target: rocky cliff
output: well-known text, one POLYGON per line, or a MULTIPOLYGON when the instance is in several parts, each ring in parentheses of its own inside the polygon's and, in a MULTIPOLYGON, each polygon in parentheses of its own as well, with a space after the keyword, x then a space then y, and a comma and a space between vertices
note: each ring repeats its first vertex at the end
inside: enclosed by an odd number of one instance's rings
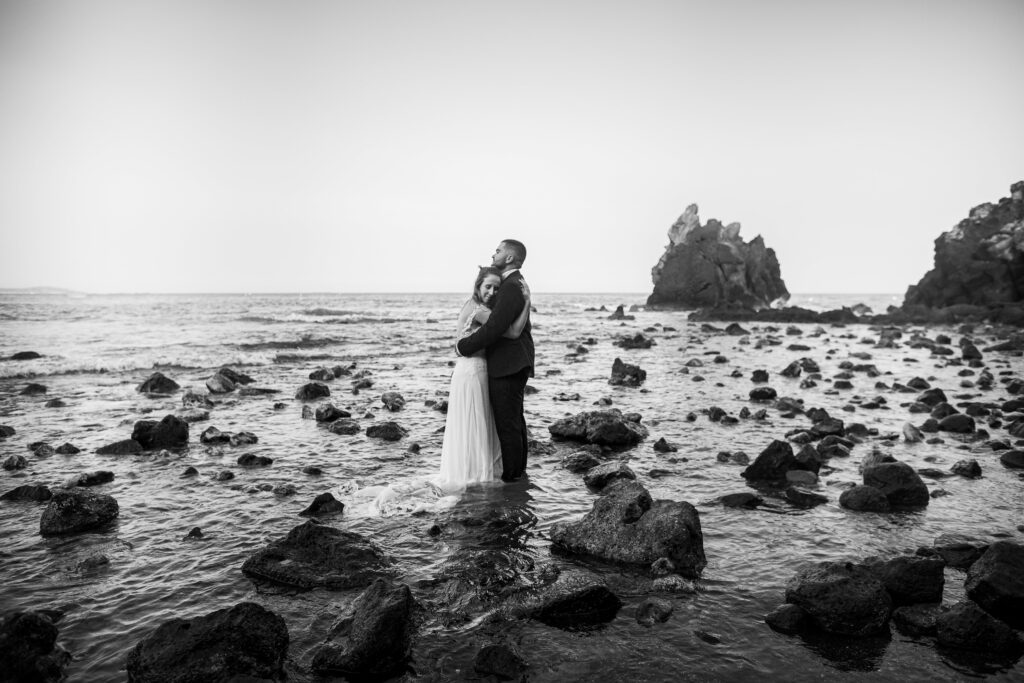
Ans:
POLYGON ((739 237, 740 223, 725 225, 711 218, 704 226, 700 224, 697 204, 689 206, 668 232, 670 242, 658 263, 652 270, 654 289, 647 301, 648 306, 696 308, 732 304, 754 307, 767 307, 774 301, 788 299, 789 294, 780 274, 780 266, 773 250, 765 247, 763 240, 759 235, 747 244, 739 237))
POLYGON ((914 286, 909 286, 903 306, 942 307, 961 304, 988 306, 1024 301, 1024 180, 1011 185, 1011 197, 1000 199, 997 204, 986 203, 972 209, 968 217, 935 240, 935 266, 914 286))

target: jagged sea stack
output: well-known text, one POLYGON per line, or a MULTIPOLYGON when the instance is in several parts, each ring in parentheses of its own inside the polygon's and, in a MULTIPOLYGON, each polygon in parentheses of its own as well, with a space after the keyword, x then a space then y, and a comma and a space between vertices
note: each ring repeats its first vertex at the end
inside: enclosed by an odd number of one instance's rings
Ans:
POLYGON ((1011 195, 995 204, 987 203, 974 207, 968 217, 936 239, 934 267, 916 285, 908 288, 903 304, 941 307, 963 304, 987 306, 1024 301, 1024 180, 1010 186, 1011 195))
POLYGON ((712 218, 704 225, 700 224, 697 205, 691 204, 668 231, 670 242, 658 263, 652 270, 654 289, 647 301, 647 306, 695 308, 733 304, 757 308, 767 307, 775 301, 789 299, 789 293, 781 277, 779 263, 773 250, 766 247, 760 235, 748 243, 739 238, 740 223, 724 225, 712 218))

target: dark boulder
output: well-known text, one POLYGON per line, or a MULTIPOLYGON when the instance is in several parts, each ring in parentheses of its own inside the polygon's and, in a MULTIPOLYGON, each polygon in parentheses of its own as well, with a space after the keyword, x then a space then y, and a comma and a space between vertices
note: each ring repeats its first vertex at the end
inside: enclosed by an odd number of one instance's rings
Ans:
POLYGON ((145 450, 158 449, 175 449, 187 445, 189 434, 189 424, 172 415, 167 415, 159 422, 144 420, 135 423, 131 439, 137 441, 145 450))
POLYGON ((25 456, 18 454, 14 454, 5 459, 2 464, 3 469, 11 471, 25 469, 28 465, 28 461, 25 456))
POLYGON ((1014 631, 1005 623, 994 617, 969 600, 963 600, 937 616, 936 621, 937 638, 939 645, 952 648, 998 653, 1017 654, 1021 649, 1021 641, 1014 631))
POLYGON ((666 558, 672 563, 675 572, 690 578, 697 578, 706 565, 699 516, 695 508, 687 502, 664 500, 652 501, 649 493, 640 483, 630 480, 619 480, 607 487, 605 494, 596 500, 591 511, 578 521, 556 523, 549 534, 553 548, 567 553, 587 555, 614 562, 649 566, 659 558, 666 558))
POLYGON ((261 467, 271 465, 274 461, 272 457, 256 455, 251 453, 247 453, 240 455, 237 459, 237 464, 247 467, 261 467))
POLYGON ((218 372, 205 381, 205 385, 208 391, 212 394, 221 394, 233 392, 237 387, 236 383, 227 376, 221 372, 218 372))
POLYGON ((311 382, 300 387, 295 396, 296 400, 309 401, 330 396, 330 390, 328 386, 321 382, 311 382))
POLYGON ((371 425, 366 430, 367 437, 379 438, 388 441, 396 441, 402 439, 408 434, 407 430, 396 423, 392 421, 387 421, 371 425))
POLYGON ((743 478, 750 480, 785 480, 787 471, 797 469, 807 470, 808 466, 797 459, 793 452, 792 447, 787 441, 773 440, 742 473, 743 478))
POLYGON ((739 237, 740 225, 736 223, 725 226, 713 218, 704 225, 700 224, 697 205, 689 206, 669 230, 669 245, 652 271, 654 289, 647 301, 648 306, 711 307, 727 303, 753 307, 767 307, 775 300, 788 298, 789 294, 781 277, 779 263, 773 250, 766 247, 760 235, 747 243, 739 237))
POLYGON ((298 514, 301 516, 320 516, 344 512, 344 504, 336 499, 330 492, 326 492, 317 496, 308 507, 298 514))
POLYGON ((807 626, 809 618, 806 612, 801 608, 794 604, 784 604, 775 608, 764 617, 765 622, 774 630, 788 634, 796 633, 802 630, 807 626))
POLYGON ((898 607, 893 611, 892 620, 898 630, 905 635, 912 637, 935 636, 937 632, 937 619, 943 608, 937 603, 925 604, 906 605, 898 607))
POLYGON ((582 473, 602 463, 595 455, 585 450, 580 450, 572 453, 564 457, 562 461, 562 466, 567 470, 574 473, 582 473))
POLYGON ((610 462, 590 468, 584 475, 584 483, 589 487, 593 489, 599 490, 604 488, 613 481, 620 479, 627 479, 636 480, 636 475, 624 462, 610 462))
POLYGON ((23 351, 21 352, 17 352, 13 354, 8 358, 11 360, 20 361, 37 359, 43 356, 37 352, 31 351, 23 351))
POLYGON ((866 560, 863 566, 871 572, 882 582, 896 606, 923 603, 941 603, 943 592, 945 562, 939 559, 910 556, 900 556, 885 561, 874 559, 866 560))
POLYGON ((140 683, 261 680, 282 681, 286 678, 284 665, 289 643, 289 635, 284 619, 253 602, 243 602, 233 606, 190 619, 175 618, 163 623, 141 641, 129 652, 126 665, 129 681, 140 683))
POLYGON ((1002 452, 1000 455, 1000 461, 1003 466, 1013 469, 1024 469, 1024 450, 1008 450, 1002 452))
POLYGON ((292 529, 287 536, 257 551, 244 562, 241 571, 252 578, 266 580, 305 589, 319 587, 336 590, 366 586, 385 572, 389 562, 382 551, 372 542, 356 533, 337 529, 311 520, 292 529))
POLYGON ((636 444, 648 437, 648 430, 638 422, 628 419, 619 409, 610 409, 605 411, 588 411, 557 421, 547 428, 553 437, 612 447, 631 446, 636 444))
POLYGON ((96 493, 89 490, 77 488, 57 491, 50 500, 40 519, 40 535, 62 535, 100 528, 115 519, 119 513, 118 503, 112 496, 96 493))
POLYGON ((0 500, 41 502, 49 500, 53 495, 50 489, 43 485, 23 485, 15 488, 0 495, 0 500))
POLYGON ((811 508, 828 502, 828 497, 822 494, 818 493, 796 486, 789 486, 784 492, 784 496, 787 501, 796 506, 802 508, 811 508))
POLYGON ((95 452, 99 455, 123 455, 139 453, 144 450, 142 445, 137 441, 133 439, 127 439, 97 448, 95 452))
POLYGON ((738 492, 740 493, 726 494, 717 499, 724 507, 735 508, 744 508, 751 509, 756 507, 764 502, 763 498, 751 492, 738 492))
POLYGON ((316 421, 321 423, 334 421, 341 418, 351 418, 351 413, 337 407, 332 403, 326 403, 316 407, 314 415, 316 421))
POLYGON ((48 390, 46 386, 36 383, 29 383, 19 393, 19 395, 29 396, 33 396, 45 394, 48 390))
POLYGON ((491 643, 484 646, 477 653, 474 659, 473 669, 476 673, 486 677, 490 676, 498 680, 520 680, 527 669, 526 663, 514 648, 509 645, 491 643))
POLYGON ((101 485, 113 481, 115 477, 113 471, 100 470, 96 471, 83 473, 76 475, 69 480, 66 485, 70 487, 74 486, 85 487, 101 485))
POLYGON ((622 337, 614 341, 612 345, 627 349, 646 349, 650 348, 657 342, 639 332, 634 335, 622 337))
POLYGON ((891 599, 883 584, 868 571, 851 563, 823 562, 799 571, 788 583, 786 589, 786 602, 797 605, 807 613, 811 622, 821 630, 838 635, 867 636, 881 632, 886 628, 892 609, 891 599))
POLYGON ((549 625, 561 628, 576 628, 604 623, 612 620, 622 605, 621 601, 600 579, 578 572, 570 571, 563 573, 552 583, 536 591, 514 599, 509 608, 511 616, 522 618, 532 618, 549 625))
POLYGON ((66 442, 55 449, 55 453, 65 455, 72 455, 80 453, 81 449, 68 442, 66 442))
POLYGON ((952 473, 968 478, 978 478, 982 476, 982 471, 979 463, 974 459, 956 461, 951 469, 952 473))
POLYGON ((613 364, 609 381, 609 385, 637 387, 641 385, 646 379, 646 371, 636 365, 625 363, 618 358, 614 358, 613 364))
POLYGON ((875 487, 884 494, 893 508, 906 508, 927 506, 930 500, 928 489, 918 473, 906 463, 900 462, 885 462, 865 468, 863 474, 864 485, 875 487))
POLYGON ((404 584, 393 585, 382 579, 377 579, 354 601, 351 617, 342 619, 332 627, 327 640, 313 655, 312 669, 318 673, 382 680, 401 672, 410 653, 413 628, 412 620, 415 603, 408 586, 404 584))
POLYGON ((168 394, 176 391, 181 388, 176 382, 159 372, 155 372, 137 387, 137 391, 143 393, 153 393, 168 394))
POLYGON ((13 683, 57 683, 65 679, 65 670, 71 659, 70 654, 57 643, 58 629, 49 616, 41 612, 31 611, 18 611, 5 614, 0 620, 0 680, 13 683))
POLYGON ((392 412, 400 411, 405 406, 406 402, 403 396, 398 392, 393 391, 383 392, 381 399, 382 403, 386 409, 392 412))
POLYGON ((976 428, 975 422, 973 418, 967 415, 959 413, 955 413, 947 416, 939 421, 939 430, 957 433, 973 433, 976 428))
POLYGON ((1009 541, 998 541, 991 544, 985 552, 968 570, 965 586, 968 597, 988 612, 1016 629, 1024 629, 1024 545, 1009 541))
POLYGON ((241 446, 250 445, 258 443, 258 437, 251 432, 245 431, 231 434, 229 442, 232 446, 241 446))
POLYGON ((938 388, 929 388, 919 395, 916 400, 917 403, 921 403, 931 408, 933 408, 941 403, 947 403, 947 398, 944 392, 938 388))
POLYGON ((362 429, 357 421, 349 418, 340 418, 331 422, 328 427, 329 431, 335 434, 344 435, 353 435, 359 433, 362 429))
POLYGON ((777 394, 776 390, 771 387, 759 387, 752 389, 749 393, 750 400, 759 402, 776 400, 777 394))
POLYGON ((16 430, 12 427, 5 425, 0 425, 0 440, 5 439, 16 434, 16 430))
POLYGON ((888 499, 883 492, 873 486, 858 485, 844 491, 840 494, 839 501, 840 506, 854 511, 875 512, 885 513, 890 511, 891 507, 888 499))
POLYGON ((222 432, 217 428, 211 425, 200 434, 200 443, 205 444, 229 443, 232 435, 230 433, 222 432))

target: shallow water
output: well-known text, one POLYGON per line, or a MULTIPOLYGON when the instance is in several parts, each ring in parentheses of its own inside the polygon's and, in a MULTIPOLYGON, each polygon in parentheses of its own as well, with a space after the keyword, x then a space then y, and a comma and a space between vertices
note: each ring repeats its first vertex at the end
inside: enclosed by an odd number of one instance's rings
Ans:
MULTIPOLYGON (((527 656, 531 681, 636 680, 856 680, 870 676, 913 681, 982 677, 1010 681, 1024 676, 1024 665, 967 661, 894 631, 889 640, 822 642, 774 633, 762 617, 782 601, 785 583, 803 563, 910 552, 944 534, 1023 539, 1024 503, 1019 475, 1002 467, 985 442, 944 435, 941 445, 873 440, 855 447, 851 459, 832 459, 818 488, 830 502, 806 511, 774 498, 760 510, 725 509, 713 501, 723 494, 748 490, 737 465, 718 462, 718 451, 744 451, 753 459, 769 442, 808 422, 770 408, 768 420, 715 424, 699 411, 716 404, 735 416, 747 405, 753 369, 767 369, 780 396, 795 396, 849 422, 861 422, 884 435, 925 419, 899 406, 914 397, 873 388, 922 376, 949 393, 1000 402, 1008 397, 999 381, 991 391, 960 387, 959 367, 920 348, 879 349, 863 340, 878 338, 867 326, 828 327, 820 337, 809 324, 800 337, 774 332, 781 345, 757 345, 769 332, 751 323, 749 340, 704 332, 681 312, 636 312, 634 321, 613 321, 587 307, 642 303, 643 295, 534 295, 538 390, 526 400, 532 438, 548 443, 548 425, 607 396, 621 411, 641 413, 651 437, 622 455, 655 497, 688 500, 700 511, 708 567, 688 591, 658 594, 642 574, 550 554, 547 533, 553 523, 577 518, 590 509, 595 495, 558 463, 574 446, 556 442, 552 453, 531 455, 528 487, 487 486, 470 489, 453 510, 362 517, 353 506, 330 523, 372 536, 395 559, 398 572, 425 606, 407 679, 444 680, 472 675, 473 656, 495 634, 479 617, 453 624, 436 617, 432 587, 452 559, 483 550, 512 585, 529 585, 546 566, 597 573, 626 605, 612 622, 601 628, 569 632, 527 620, 501 632, 527 656), (853 513, 837 506, 840 484, 859 481, 858 462, 875 444, 915 467, 947 469, 958 459, 977 458, 985 474, 980 480, 924 478, 930 487, 949 491, 922 511, 886 515, 853 513), (436 519, 482 517, 493 511, 527 520, 503 537, 484 537, 472 529, 432 537, 426 531, 436 519), (852 390, 832 390, 830 379, 853 352, 867 352, 884 376, 854 375, 852 390), (668 622, 647 629, 635 621, 635 608, 648 594, 668 598, 676 609, 668 622), (778 374, 790 361, 806 356, 818 361, 825 379, 809 390, 778 374), (607 381, 615 357, 643 366, 648 378, 642 389, 610 387, 607 381), (657 345, 645 350, 623 350, 612 341, 648 328, 657 345), (841 410, 878 395, 887 399, 885 410, 841 410), (680 446, 677 453, 659 454, 650 447, 660 436, 680 446), (586 355, 571 354, 589 336, 596 340, 586 355), (810 351, 786 350, 793 341, 812 347, 810 351), (681 373, 691 358, 705 363, 681 373), (580 400, 555 400, 578 392, 580 400)), ((318 493, 429 476, 437 468, 445 416, 424 404, 447 391, 454 320, 462 295, 66 296, 7 294, 0 296, 0 358, 25 349, 45 354, 38 361, 0 361, 0 422, 18 431, 0 444, 3 459, 14 452, 30 458, 27 470, 0 473, 0 490, 31 482, 57 486, 79 471, 112 470, 116 479, 96 489, 118 499, 121 516, 111 529, 61 538, 41 538, 37 527, 44 504, 0 502, 0 609, 63 609, 59 641, 73 653, 70 680, 122 679, 129 648, 165 619, 198 615, 252 599, 285 617, 291 637, 288 668, 292 681, 316 680, 307 665, 334 618, 360 591, 293 591, 252 583, 239 569, 250 553, 304 521, 297 515, 318 493), (208 422, 194 423, 188 450, 169 455, 97 456, 95 448, 130 436, 134 422, 180 411, 180 395, 147 398, 134 388, 156 369, 197 392, 222 364, 244 372, 279 395, 219 398, 208 422), (332 400, 364 425, 392 418, 410 431, 397 443, 334 434, 301 416, 302 403, 291 398, 314 368, 350 363, 371 371, 374 387, 354 395, 345 376, 332 383, 332 400), (198 434, 211 424, 225 431, 253 431, 260 441, 252 446, 211 448, 198 444, 198 434), (26 447, 32 442, 74 443, 83 453, 36 458, 26 447), (387 413, 378 399, 387 390, 398 390, 409 402, 401 413, 387 413), (243 468, 234 462, 245 451, 275 458, 268 468, 243 468), (94 552, 108 556, 110 564, 89 572, 75 567, 94 552), (258 490, 258 484, 293 484, 294 496, 258 490), (18 395, 29 381, 48 386, 44 397, 18 395), (237 475, 232 481, 215 481, 211 475, 228 468, 237 475), (324 468, 320 478, 300 473, 307 463, 324 468), (203 528, 204 540, 183 540, 194 526, 203 528), (201 471, 198 478, 179 477, 188 464, 201 471), (51 398, 62 398, 67 407, 45 408, 51 398)), ((893 297, 806 296, 790 302, 811 307, 866 303, 881 312, 893 297)), ((985 362, 995 376, 1024 369, 1022 358, 987 351, 985 362)), ((946 570, 946 602, 962 598, 964 573, 946 570)), ((980 329, 980 349, 996 340, 980 329)))

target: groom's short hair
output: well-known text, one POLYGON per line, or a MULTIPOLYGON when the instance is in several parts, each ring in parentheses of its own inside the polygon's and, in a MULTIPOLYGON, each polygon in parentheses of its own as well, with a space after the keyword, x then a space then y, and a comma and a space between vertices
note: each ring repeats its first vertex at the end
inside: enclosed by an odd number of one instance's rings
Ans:
POLYGON ((525 261, 527 253, 525 245, 520 241, 512 239, 506 239, 502 241, 507 247, 515 253, 515 259, 514 266, 521 267, 525 261))

